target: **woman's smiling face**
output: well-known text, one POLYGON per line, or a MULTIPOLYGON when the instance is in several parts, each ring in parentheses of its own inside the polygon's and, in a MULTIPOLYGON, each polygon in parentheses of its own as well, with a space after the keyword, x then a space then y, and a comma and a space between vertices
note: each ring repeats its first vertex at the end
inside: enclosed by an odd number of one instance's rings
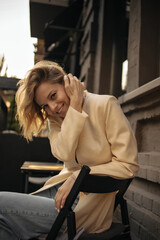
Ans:
POLYGON ((70 101, 65 91, 64 85, 63 84, 47 82, 42 82, 38 87, 35 92, 35 100, 38 105, 47 112, 48 116, 53 116, 51 117, 58 116, 59 116, 63 118, 65 117, 69 107, 70 101))

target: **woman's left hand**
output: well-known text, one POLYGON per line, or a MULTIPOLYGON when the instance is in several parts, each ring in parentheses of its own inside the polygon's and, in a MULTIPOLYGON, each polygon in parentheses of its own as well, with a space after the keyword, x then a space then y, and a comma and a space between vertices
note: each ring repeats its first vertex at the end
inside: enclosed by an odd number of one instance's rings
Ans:
POLYGON ((73 74, 69 74, 64 76, 64 84, 66 93, 68 96, 70 100, 70 106, 77 110, 77 111, 82 112, 83 97, 84 89, 84 85, 77 77, 72 75, 73 74))
POLYGON ((58 190, 55 196, 55 207, 59 212, 61 208, 63 208, 67 197, 75 181, 75 180, 71 175, 62 185, 58 190))

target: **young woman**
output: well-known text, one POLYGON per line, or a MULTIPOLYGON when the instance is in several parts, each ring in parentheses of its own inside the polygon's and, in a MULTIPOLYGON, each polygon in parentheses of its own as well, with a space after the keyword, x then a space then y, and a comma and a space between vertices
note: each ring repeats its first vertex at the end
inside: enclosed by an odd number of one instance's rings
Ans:
MULTIPOLYGON (((59 211, 64 205, 67 196, 73 185, 82 165, 88 165, 91 169, 91 174, 106 175, 117 178, 129 178, 134 176, 138 169, 137 158, 137 150, 135 138, 129 124, 122 111, 115 97, 107 95, 99 95, 90 93, 84 90, 84 86, 76 77, 71 74, 66 74, 62 68, 56 63, 48 61, 41 61, 35 65, 24 79, 19 82, 19 88, 16 95, 17 109, 17 113, 24 137, 29 140, 38 134, 48 119, 49 121, 49 138, 52 152, 55 157, 64 162, 64 168, 61 173, 48 180, 44 186, 32 195, 16 193, 0 193, 0 239, 29 239, 49 232, 51 226, 59 211)), ((81 193, 79 201, 75 209, 77 226, 77 230, 83 227, 89 232, 101 232, 110 227, 112 221, 115 193, 99 194, 89 194, 81 193)))

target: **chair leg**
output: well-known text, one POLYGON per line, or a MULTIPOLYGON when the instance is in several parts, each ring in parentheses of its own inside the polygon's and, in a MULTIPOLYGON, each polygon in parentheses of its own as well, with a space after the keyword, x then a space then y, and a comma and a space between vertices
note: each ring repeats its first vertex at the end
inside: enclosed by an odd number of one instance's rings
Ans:
POLYGON ((131 240, 130 229, 127 227, 124 231, 123 233, 118 240, 131 240))
POLYGON ((130 226, 128 212, 127 205, 127 201, 123 198, 120 203, 121 211, 122 223, 125 225, 125 229, 121 238, 119 239, 126 240, 131 240, 130 231, 130 226))
POLYGON ((69 212, 67 216, 67 220, 68 234, 68 239, 71 240, 75 237, 76 233, 76 229, 75 218, 75 214, 72 210, 70 211, 69 212))
POLYGON ((120 203, 121 211, 122 221, 124 225, 129 225, 129 219, 128 214, 127 203, 125 199, 122 199, 120 203))
POLYGON ((47 240, 51 240, 56 239, 56 238, 61 227, 64 222, 66 215, 65 211, 63 210, 65 209, 61 209, 61 210, 56 219, 53 225, 52 226, 52 227, 46 239, 47 240))

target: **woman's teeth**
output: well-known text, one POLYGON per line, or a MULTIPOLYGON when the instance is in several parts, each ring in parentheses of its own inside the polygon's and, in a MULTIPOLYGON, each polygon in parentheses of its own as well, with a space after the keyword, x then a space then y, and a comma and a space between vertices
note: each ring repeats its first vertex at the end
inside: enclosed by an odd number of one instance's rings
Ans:
POLYGON ((55 113, 60 114, 63 108, 63 105, 58 112, 55 113))

